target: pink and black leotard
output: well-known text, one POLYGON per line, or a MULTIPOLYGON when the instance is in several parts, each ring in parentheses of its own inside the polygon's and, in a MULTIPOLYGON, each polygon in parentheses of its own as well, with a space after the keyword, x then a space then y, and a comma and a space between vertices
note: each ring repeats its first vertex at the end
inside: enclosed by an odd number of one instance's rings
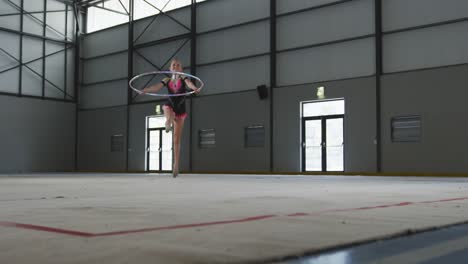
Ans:
MULTIPOLYGON (((176 118, 184 118, 187 116, 185 102, 185 96, 170 96, 167 101, 163 107, 163 109, 171 109, 175 114, 176 118)), ((185 78, 179 78, 176 80, 169 78, 165 78, 161 81, 167 88, 169 94, 182 94, 187 92, 187 88, 185 82, 185 78)))

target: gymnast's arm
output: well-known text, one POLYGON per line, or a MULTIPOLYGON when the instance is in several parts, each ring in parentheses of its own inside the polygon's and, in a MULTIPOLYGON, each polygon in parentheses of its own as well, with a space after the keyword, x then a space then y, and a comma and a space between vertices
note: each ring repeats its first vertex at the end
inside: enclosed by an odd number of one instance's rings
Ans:
POLYGON ((188 87, 192 90, 196 91, 194 92, 199 92, 200 90, 200 88, 198 88, 187 78, 184 79, 184 80, 187 86, 188 87))
POLYGON ((152 85, 143 89, 142 88, 142 93, 154 93, 158 92, 161 88, 163 88, 165 84, 163 80, 162 82, 152 85))

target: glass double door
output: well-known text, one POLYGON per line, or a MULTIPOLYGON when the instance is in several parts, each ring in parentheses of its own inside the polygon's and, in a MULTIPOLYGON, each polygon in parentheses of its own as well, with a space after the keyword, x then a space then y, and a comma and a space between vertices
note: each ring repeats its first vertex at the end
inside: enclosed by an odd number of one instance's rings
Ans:
POLYGON ((172 170, 173 158, 173 138, 172 133, 165 133, 164 128, 153 128, 148 130, 147 137, 147 171, 158 172, 168 172, 172 170))
POLYGON ((308 172, 319 171, 323 172, 332 171, 344 171, 344 115, 334 115, 332 116, 324 116, 303 118, 302 123, 302 171, 308 172))

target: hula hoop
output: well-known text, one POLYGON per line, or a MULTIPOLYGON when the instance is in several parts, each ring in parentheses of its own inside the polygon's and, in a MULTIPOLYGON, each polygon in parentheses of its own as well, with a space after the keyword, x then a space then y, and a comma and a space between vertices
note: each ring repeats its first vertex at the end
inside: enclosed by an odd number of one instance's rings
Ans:
POLYGON ((200 82, 200 87, 198 87, 198 92, 202 89, 204 85, 203 81, 199 78, 193 75, 181 72, 165 71, 152 71, 154 72, 149 72, 137 75, 130 80, 129 83, 130 88, 139 94, 144 94, 152 96, 168 97, 185 96, 192 94, 196 92, 197 91, 193 90, 189 92, 178 94, 170 94, 148 93, 144 93, 140 90, 134 87, 133 84, 134 81, 142 77, 149 75, 165 74, 169 74, 182 75, 191 78, 192 78, 200 82))

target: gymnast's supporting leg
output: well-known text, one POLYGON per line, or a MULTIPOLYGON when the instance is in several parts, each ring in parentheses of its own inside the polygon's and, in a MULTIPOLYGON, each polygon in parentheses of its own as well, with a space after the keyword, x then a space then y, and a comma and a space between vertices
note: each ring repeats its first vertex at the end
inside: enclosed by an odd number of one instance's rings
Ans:
POLYGON ((174 160, 173 177, 177 177, 179 169, 180 151, 181 136, 182 134, 185 119, 184 115, 180 117, 176 117, 174 120, 174 160))

